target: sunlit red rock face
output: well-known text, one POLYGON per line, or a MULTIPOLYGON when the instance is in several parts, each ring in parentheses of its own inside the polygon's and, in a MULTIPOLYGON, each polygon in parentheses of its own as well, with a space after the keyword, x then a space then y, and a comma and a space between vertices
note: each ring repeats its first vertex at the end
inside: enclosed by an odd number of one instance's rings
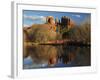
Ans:
POLYGON ((53 16, 47 16, 46 19, 46 23, 55 24, 55 21, 53 16), (51 20, 51 21, 50 22, 50 20, 51 20))
POLYGON ((56 25, 55 20, 53 16, 47 16, 46 19, 46 23, 50 25, 50 28, 52 31, 56 31, 56 25))
POLYGON ((71 18, 70 21, 68 25, 68 27, 69 29, 74 28, 75 24, 75 23, 71 18))

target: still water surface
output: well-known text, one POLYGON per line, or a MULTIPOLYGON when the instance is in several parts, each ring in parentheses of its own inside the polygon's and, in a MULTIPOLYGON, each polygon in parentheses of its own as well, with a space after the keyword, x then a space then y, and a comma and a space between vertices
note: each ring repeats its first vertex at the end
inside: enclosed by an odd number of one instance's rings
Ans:
POLYGON ((23 59, 23 68, 26 69, 30 69, 43 68, 47 68, 62 67, 73 67, 77 66, 75 67, 80 66, 90 66, 91 64, 91 56, 90 47, 83 47, 75 46, 59 45, 36 45, 36 46, 29 48, 29 52, 30 52, 28 57, 23 59))

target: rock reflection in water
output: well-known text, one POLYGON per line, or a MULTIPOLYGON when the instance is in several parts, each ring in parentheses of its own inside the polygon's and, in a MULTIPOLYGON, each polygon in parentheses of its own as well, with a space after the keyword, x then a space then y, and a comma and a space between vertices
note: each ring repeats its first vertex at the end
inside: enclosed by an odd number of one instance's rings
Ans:
POLYGON ((72 47, 68 46, 70 47, 63 45, 54 45, 56 46, 50 45, 34 45, 34 47, 26 48, 28 49, 27 51, 29 52, 29 56, 24 58, 23 63, 23 68, 26 69, 42 68, 55 67, 67 67, 82 66, 90 66, 90 48, 86 47, 74 47, 70 46, 72 47))

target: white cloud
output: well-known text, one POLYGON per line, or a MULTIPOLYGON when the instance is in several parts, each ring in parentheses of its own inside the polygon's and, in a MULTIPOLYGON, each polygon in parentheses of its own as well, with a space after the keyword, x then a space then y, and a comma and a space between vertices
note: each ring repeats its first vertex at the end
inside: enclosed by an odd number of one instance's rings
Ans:
POLYGON ((46 18, 43 16, 30 16, 24 15, 24 19, 27 19, 35 21, 35 20, 39 20, 44 22, 45 20, 46 22, 46 18))
POLYGON ((79 18, 82 16, 80 15, 71 15, 79 18))
POLYGON ((25 24, 24 23, 23 27, 29 27, 31 25, 25 24))

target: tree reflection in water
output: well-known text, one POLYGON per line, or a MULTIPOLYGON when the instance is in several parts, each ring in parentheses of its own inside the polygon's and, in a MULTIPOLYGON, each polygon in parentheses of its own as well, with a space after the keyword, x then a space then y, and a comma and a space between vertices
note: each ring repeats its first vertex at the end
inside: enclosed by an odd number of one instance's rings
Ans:
POLYGON ((90 66, 91 61, 89 60, 91 59, 90 56, 90 47, 77 47, 73 46, 59 45, 36 45, 26 48, 28 53, 28 56, 26 57, 24 57, 23 62, 23 68, 26 69, 42 68, 58 67, 67 67, 82 66, 90 66))

